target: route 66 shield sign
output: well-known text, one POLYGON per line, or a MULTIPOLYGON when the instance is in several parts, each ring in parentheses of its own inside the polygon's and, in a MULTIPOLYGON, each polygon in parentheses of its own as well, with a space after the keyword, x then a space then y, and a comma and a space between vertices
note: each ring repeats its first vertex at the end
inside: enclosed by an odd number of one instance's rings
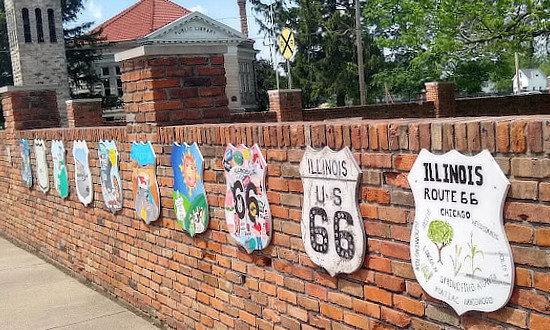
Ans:
POLYGON ((37 180, 39 187, 44 194, 49 190, 49 174, 47 161, 46 156, 46 145, 44 140, 40 139, 34 139, 35 154, 36 164, 37 180))
POLYGON ((336 152, 327 147, 319 151, 308 146, 300 164, 300 170, 304 191, 301 227, 303 243, 307 254, 314 263, 326 269, 332 277, 339 273, 352 273, 362 266, 366 248, 366 242, 363 222, 359 210, 357 200, 357 188, 361 171, 350 150, 346 148, 336 152))
POLYGON ((86 206, 92 202, 94 193, 90 170, 88 157, 89 151, 85 140, 79 141, 73 141, 73 156, 75 163, 75 179, 77 195, 80 201, 86 206))
POLYGON ((272 234, 272 220, 265 187, 265 178, 267 164, 257 144, 250 149, 243 145, 235 146, 229 143, 225 152, 223 162, 227 186, 225 202, 225 213, 228 230, 235 241, 244 247, 249 254, 254 250, 262 250, 269 244, 272 234))
POLYGON ((422 288, 431 296, 446 302, 460 315, 471 310, 490 312, 498 310, 506 304, 511 297, 514 281, 514 265, 509 244, 504 230, 502 213, 509 182, 487 149, 474 157, 467 157, 454 150, 442 155, 436 155, 422 149, 410 172, 408 178, 415 200, 415 218, 411 235, 410 254, 415 275, 422 288))

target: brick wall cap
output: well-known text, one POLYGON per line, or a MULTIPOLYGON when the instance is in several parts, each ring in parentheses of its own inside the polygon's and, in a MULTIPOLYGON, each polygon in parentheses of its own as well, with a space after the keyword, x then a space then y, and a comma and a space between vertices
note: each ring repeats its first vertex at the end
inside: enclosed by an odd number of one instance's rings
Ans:
POLYGON ((221 45, 194 45, 193 47, 189 47, 189 45, 182 45, 164 44, 160 45, 156 44, 154 45, 144 45, 124 51, 115 54, 115 61, 120 62, 147 56, 194 55, 226 54, 228 49, 227 46, 221 45))
POLYGON ((47 91, 56 92, 57 86, 55 85, 26 85, 24 86, 5 86, 0 88, 0 94, 2 94, 8 92, 16 92, 47 91))
POLYGON ((65 104, 69 104, 78 103, 76 104, 83 103, 101 103, 102 101, 102 99, 100 98, 92 98, 90 99, 75 99, 64 101, 67 103, 65 104))

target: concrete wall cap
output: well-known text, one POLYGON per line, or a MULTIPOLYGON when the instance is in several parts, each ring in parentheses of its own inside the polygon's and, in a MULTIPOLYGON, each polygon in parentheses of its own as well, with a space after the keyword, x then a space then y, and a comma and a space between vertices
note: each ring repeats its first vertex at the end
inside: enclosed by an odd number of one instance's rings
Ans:
POLYGON ((54 85, 26 85, 24 86, 5 86, 0 88, 0 93, 12 92, 41 91, 48 91, 55 92, 58 86, 54 85))
POLYGON ((271 90, 267 92, 269 93, 300 93, 303 91, 300 89, 281 89, 279 90, 271 90))
POLYGON ((102 99, 100 98, 92 98, 90 99, 76 99, 68 100, 67 99, 66 104, 81 103, 101 103, 102 99))
POLYGON ((223 54, 227 53, 227 46, 221 45, 203 45, 190 47, 189 45, 165 45, 146 45, 120 52, 115 54, 115 61, 120 62, 146 56, 194 55, 200 55, 223 54))

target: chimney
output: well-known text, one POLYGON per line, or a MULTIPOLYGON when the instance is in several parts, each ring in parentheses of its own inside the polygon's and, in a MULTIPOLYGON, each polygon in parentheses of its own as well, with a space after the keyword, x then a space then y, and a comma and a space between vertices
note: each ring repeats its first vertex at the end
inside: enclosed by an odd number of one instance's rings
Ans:
POLYGON ((248 36, 248 27, 246 9, 246 1, 248 0, 238 0, 239 11, 240 13, 241 31, 247 38, 248 36))

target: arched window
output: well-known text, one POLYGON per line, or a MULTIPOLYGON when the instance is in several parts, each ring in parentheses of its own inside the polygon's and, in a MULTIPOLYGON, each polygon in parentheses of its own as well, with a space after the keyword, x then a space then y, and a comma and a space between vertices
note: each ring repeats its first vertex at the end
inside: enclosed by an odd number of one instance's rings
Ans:
POLYGON ((37 39, 39 43, 43 43, 44 41, 43 25, 41 9, 37 8, 35 10, 36 23, 37 35, 37 39))
POLYGON ((22 11, 23 24, 24 32, 24 39, 26 43, 28 43, 32 42, 31 33, 30 22, 29 15, 29 11, 27 8, 23 8, 22 11))
POLYGON ((48 23, 50 39, 50 42, 55 43, 57 42, 57 37, 56 33, 55 20, 54 13, 53 9, 48 9, 47 13, 48 15, 48 23))

